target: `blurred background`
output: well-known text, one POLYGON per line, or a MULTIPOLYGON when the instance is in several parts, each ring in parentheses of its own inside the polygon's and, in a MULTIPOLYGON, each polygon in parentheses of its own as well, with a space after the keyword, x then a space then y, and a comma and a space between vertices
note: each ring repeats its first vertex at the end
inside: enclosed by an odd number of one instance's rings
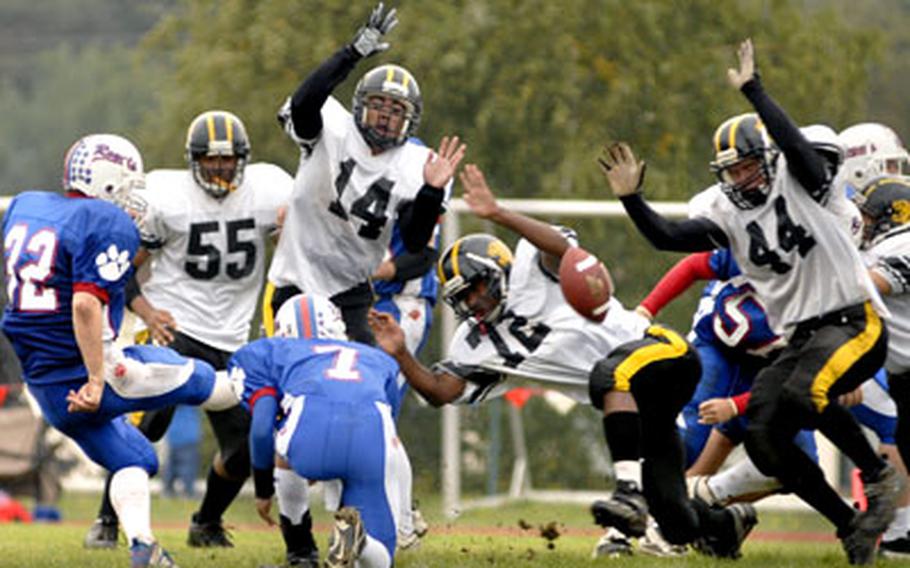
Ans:
MULTIPOLYGON (((347 106, 357 77, 372 65, 393 61, 411 69, 422 87, 425 107, 419 135, 432 146, 442 134, 457 133, 469 143, 468 161, 480 164, 500 197, 605 199, 608 195, 593 162, 603 142, 625 139, 648 161, 648 196, 653 200, 684 200, 713 181, 708 168, 712 130, 726 117, 750 110, 746 101, 726 84, 725 69, 735 63, 735 45, 746 36, 755 39, 759 69, 766 87, 799 124, 826 123, 838 130, 857 122, 880 121, 904 135, 910 131, 910 0, 667 0, 663 1, 595 0, 404 0, 397 3, 401 24, 390 37, 393 49, 361 66, 334 94, 347 106)), ((146 169, 184 166, 184 131, 195 114, 214 107, 233 111, 245 121, 253 145, 253 160, 278 163, 294 174, 299 153, 274 121, 277 109, 309 71, 351 38, 373 5, 347 0, 3 0, 0 14, 0 195, 12 195, 27 188, 57 190, 67 145, 83 134, 110 130, 135 140, 146 158, 146 169)), ((535 487, 603 488, 608 468, 599 421, 590 408, 558 409, 536 396, 522 409, 535 487)), ((584 245, 610 265, 621 301, 633 307, 678 256, 653 252, 626 220, 552 219, 576 227, 584 245)), ((462 413, 464 490, 483 493, 508 484, 511 446, 502 401, 462 413)), ((414 461, 416 494, 439 487, 439 412, 407 401, 400 429, 414 461)), ((697 291, 672 305, 662 319, 682 331, 688 330, 697 291)), ((16 373, 9 352, 1 354, 0 370, 9 382, 16 373)), ((432 362, 442 353, 438 335, 421 357, 432 362)), ((211 434, 205 433, 203 469, 212 450, 211 434)), ((464 232, 485 229, 463 218, 464 232)))

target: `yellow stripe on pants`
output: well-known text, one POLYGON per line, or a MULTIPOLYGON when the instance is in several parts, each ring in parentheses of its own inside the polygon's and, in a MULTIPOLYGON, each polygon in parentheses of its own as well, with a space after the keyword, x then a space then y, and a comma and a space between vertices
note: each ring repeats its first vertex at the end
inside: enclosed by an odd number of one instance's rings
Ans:
POLYGON ((872 307, 871 302, 866 302, 864 306, 866 317, 866 325, 864 330, 859 334, 839 347, 812 380, 810 392, 813 403, 819 413, 823 412, 829 403, 828 392, 835 382, 873 347, 880 338, 882 331, 882 321, 872 307))
POLYGON ((677 333, 658 325, 652 325, 646 330, 646 335, 653 338, 666 340, 642 347, 631 353, 622 363, 617 366, 615 373, 615 391, 629 392, 631 380, 640 370, 653 362, 680 357, 688 351, 688 344, 677 333))

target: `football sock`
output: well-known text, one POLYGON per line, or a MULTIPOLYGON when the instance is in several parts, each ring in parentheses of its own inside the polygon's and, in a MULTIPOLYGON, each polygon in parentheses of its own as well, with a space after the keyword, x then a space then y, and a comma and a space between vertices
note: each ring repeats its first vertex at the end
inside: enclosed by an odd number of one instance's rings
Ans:
POLYGON ((853 461, 862 472, 865 479, 875 478, 886 464, 870 445, 855 418, 849 410, 838 404, 829 404, 820 415, 819 430, 839 449, 853 461))
POLYGON ((367 534, 365 537, 365 545, 356 563, 357 568, 391 568, 391 555, 384 545, 377 540, 367 534))
POLYGON ((98 517, 106 523, 118 523, 117 514, 111 502, 110 491, 111 480, 113 475, 109 472, 105 480, 105 485, 99 510, 98 517))
POLYGON ((147 472, 140 467, 132 466, 118 470, 112 477, 110 488, 110 496, 112 504, 117 513, 128 542, 132 542, 135 538, 144 543, 153 543, 154 539, 150 525, 150 506, 149 477, 147 472))
POLYGON ((775 478, 764 475, 757 468, 750 458, 746 457, 725 470, 707 478, 707 486, 718 502, 725 503, 734 498, 753 493, 772 491, 781 487, 780 482, 775 478))
POLYGON ((242 488, 244 481, 236 481, 224 478, 217 474, 213 467, 209 472, 206 485, 206 491, 195 520, 201 524, 220 521, 222 516, 242 488))
POLYGON ((910 529, 910 506, 905 506, 897 509, 894 519, 888 527, 882 538, 885 541, 895 540, 899 538, 906 538, 910 529))
POLYGON ((641 441, 640 418, 638 413, 633 412, 617 411, 603 417, 603 427, 607 445, 612 458, 616 479, 632 482, 640 489, 642 485, 641 478, 640 447, 641 441))
POLYGON ((293 524, 299 524, 309 507, 308 498, 308 481, 289 469, 277 468, 274 471, 276 496, 278 501, 280 514, 287 517, 293 524))
POLYGON ((414 531, 412 508, 412 488, 413 476, 411 464, 408 456, 403 444, 397 443, 391 450, 392 458, 396 460, 396 479, 398 480, 399 496, 398 502, 400 510, 398 514, 398 530, 399 534, 408 535, 414 531))

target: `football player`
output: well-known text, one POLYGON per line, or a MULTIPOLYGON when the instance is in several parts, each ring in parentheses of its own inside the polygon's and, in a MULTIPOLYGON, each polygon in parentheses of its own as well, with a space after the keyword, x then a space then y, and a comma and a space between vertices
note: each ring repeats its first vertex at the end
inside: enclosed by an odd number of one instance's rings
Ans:
MULTIPOLYGON (((150 260, 150 278, 140 286, 134 277, 126 293, 130 308, 144 321, 150 337, 161 345, 167 345, 183 355, 201 359, 222 371, 233 352, 248 341, 258 294, 264 278, 266 247, 288 202, 293 180, 282 168, 268 163, 249 163, 252 147, 241 119, 224 110, 208 110, 193 118, 187 131, 185 149, 188 168, 177 170, 154 170, 147 175, 147 189, 142 195, 147 206, 141 221, 142 248, 137 255, 137 265, 150 260)), ((206 481, 206 491, 198 511, 193 514, 187 543, 195 547, 232 547, 221 518, 249 475, 248 416, 239 406, 220 412, 207 412, 219 447, 206 481)), ((88 548, 109 548, 117 545, 117 519, 108 499, 104 498, 98 519, 83 541, 88 548)), ((172 408, 144 415, 139 427, 153 442, 163 437, 173 414, 172 408)))
POLYGON ((341 48, 308 76, 282 107, 278 118, 289 137, 300 147, 301 157, 286 225, 268 273, 268 281, 276 287, 267 295, 264 318, 268 332, 270 317, 286 299, 302 291, 328 296, 341 308, 351 339, 372 343, 373 339, 365 318, 374 298, 370 278, 383 259, 390 242, 393 226, 397 221, 406 250, 419 253, 428 243, 446 197, 446 188, 466 150, 456 137, 444 137, 436 152, 410 141, 420 123, 423 107, 420 89, 413 75, 401 66, 388 64, 367 71, 356 85, 350 113, 331 94, 361 60, 389 49, 385 36, 398 23, 394 8, 387 12, 381 2, 350 43, 341 48))
POLYGON ((139 233, 128 213, 139 214, 142 203, 133 199, 132 191, 144 183, 142 159, 134 145, 118 135, 89 135, 77 141, 66 154, 63 184, 66 195, 43 192, 24 192, 15 197, 2 222, 9 300, 1 325, 21 361, 24 378, 48 422, 78 444, 89 458, 111 472, 110 488, 111 500, 128 539, 132 566, 174 566, 169 554, 156 542, 151 530, 148 480, 157 470, 158 463, 152 444, 121 415, 179 404, 201 405, 212 410, 223 410, 237 404, 224 395, 232 392, 226 377, 219 380, 209 363, 182 357, 170 349, 147 346, 131 347, 122 352, 113 346, 123 315, 125 289, 140 242, 139 233))
POLYGON ((836 401, 838 396, 852 391, 882 366, 887 347, 887 331, 878 313, 886 313, 850 236, 823 205, 832 195, 833 170, 775 102, 765 93, 755 72, 752 42, 746 39, 739 48, 739 68, 728 71, 728 79, 753 105, 761 119, 747 115, 725 121, 714 135, 715 159, 711 164, 720 181, 720 190, 707 194, 694 218, 682 221, 665 219, 652 210, 641 196, 644 168, 624 142, 609 145, 599 163, 607 181, 640 231, 660 250, 696 251, 729 246, 743 274, 764 304, 773 327, 790 338, 779 357, 757 374, 747 414, 746 450, 763 474, 776 478, 833 523, 851 564, 873 563, 877 538, 890 523, 904 482, 898 471, 876 454, 850 412, 836 401), (861 468, 870 508, 860 514, 849 507, 825 480, 820 469, 794 442, 795 433, 806 427, 819 429, 861 468))
MULTIPOLYGON (((872 279, 892 314, 889 324, 890 337, 885 365, 890 393, 897 406, 896 445, 905 463, 910 463, 910 381, 910 291, 910 200, 910 181, 905 177, 886 177, 873 178, 857 195, 857 200, 865 222, 864 245, 872 279)), ((886 534, 881 545, 881 552, 887 556, 910 556, 910 532, 902 535, 886 534)))
MULTIPOLYGON (((403 329, 408 349, 414 354, 418 354, 428 339, 433 320, 433 309, 437 300, 438 284, 435 267, 438 256, 440 233, 438 223, 431 244, 416 253, 408 252, 404 246, 399 226, 394 227, 388 255, 372 275, 376 294, 375 309, 392 315, 403 329)), ((399 551, 416 546, 429 528, 417 506, 408 505, 401 514, 397 544, 399 551)), ((412 481, 411 470, 401 471, 402 490, 410 498, 412 481)), ((403 374, 399 374, 398 383, 402 402, 408 390, 408 384, 403 374)))
POLYGON ((252 415, 251 445, 257 510, 266 521, 271 521, 271 499, 275 491, 275 453, 301 477, 312 480, 342 480, 341 507, 336 513, 325 564, 329 568, 342 567, 387 568, 393 564, 397 527, 402 506, 397 477, 401 444, 393 420, 399 409, 398 366, 392 358, 377 348, 349 341, 339 309, 327 299, 316 295, 300 295, 287 300, 275 320, 283 330, 280 337, 257 340, 240 349, 230 361, 230 374, 244 405, 252 415))
POLYGON ((910 176, 910 156, 899 136, 888 126, 877 123, 859 123, 842 130, 838 135, 846 153, 844 163, 835 181, 835 185, 843 185, 848 197, 853 198, 874 179, 881 176, 910 176))
POLYGON ((379 344, 397 359, 411 386, 435 406, 454 402, 477 403, 514 387, 506 377, 539 382, 604 411, 604 431, 617 476, 617 489, 609 502, 596 502, 592 509, 599 524, 616 527, 633 537, 643 535, 649 507, 672 543, 697 543, 703 552, 722 557, 738 557, 740 544, 755 523, 754 510, 744 504, 716 511, 687 498, 683 478, 683 451, 675 426, 675 416, 692 394, 700 369, 697 356, 681 336, 628 310, 612 297, 605 320, 598 324, 582 317, 564 300, 558 281, 559 260, 575 239, 573 234, 505 209, 497 203, 478 167, 469 164, 460 177, 465 189, 464 197, 474 213, 522 235, 514 256, 503 242, 489 235, 477 234, 460 238, 443 253, 437 265, 444 299, 463 321, 450 344, 449 358, 426 369, 404 347, 402 333, 391 317, 374 311, 372 321, 379 344))

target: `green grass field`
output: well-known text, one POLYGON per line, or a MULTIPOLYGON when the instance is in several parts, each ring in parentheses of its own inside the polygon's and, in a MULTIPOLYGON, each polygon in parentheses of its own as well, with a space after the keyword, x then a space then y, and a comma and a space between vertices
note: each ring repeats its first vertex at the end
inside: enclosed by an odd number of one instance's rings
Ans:
MULTIPOLYGON (((419 549, 400 554, 395 565, 404 568, 483 566, 521 567, 561 567, 607 565, 620 568, 658 565, 696 567, 733 565, 730 561, 713 560, 692 554, 682 559, 659 559, 643 556, 618 559, 591 560, 590 552, 599 535, 583 506, 521 503, 492 509, 468 511, 454 521, 445 521, 438 513, 438 503, 425 502, 423 509, 432 527, 419 549), (540 536, 540 527, 555 523, 560 535, 552 542, 540 536)), ((64 522, 56 524, 0 524, 0 567, 20 568, 77 567, 96 568, 128 565, 127 554, 123 545, 116 551, 84 551, 81 542, 98 506, 95 495, 69 495, 62 502, 64 522)), ((182 568, 234 567, 255 568, 260 564, 279 562, 283 559, 283 545, 278 531, 269 529, 259 522, 250 498, 240 498, 228 513, 225 524, 233 527, 236 548, 228 550, 197 550, 185 546, 186 524, 197 503, 190 501, 155 499, 153 503, 153 526, 159 539, 172 553, 182 568)), ((759 526, 744 548, 744 557, 734 565, 742 568, 762 567, 825 568, 848 565, 838 543, 830 539, 831 529, 817 516, 801 513, 766 513, 761 515, 759 526), (812 540, 793 540, 803 534, 812 540)), ((318 503, 314 508, 318 536, 324 551, 330 519, 318 503)), ((881 560, 881 566, 901 566, 901 562, 881 560)))

